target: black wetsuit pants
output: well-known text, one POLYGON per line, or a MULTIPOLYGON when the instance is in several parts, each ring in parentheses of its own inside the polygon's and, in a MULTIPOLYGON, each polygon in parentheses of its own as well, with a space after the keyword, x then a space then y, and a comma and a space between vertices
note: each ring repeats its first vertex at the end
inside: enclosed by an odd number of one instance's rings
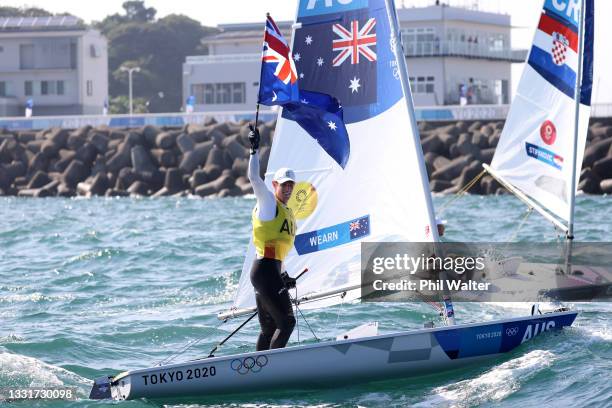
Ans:
POLYGON ((250 275, 251 282, 255 289, 256 303, 261 330, 256 347, 256 351, 285 347, 296 323, 288 291, 285 288, 281 276, 281 261, 267 258, 256 259, 253 263, 250 275))

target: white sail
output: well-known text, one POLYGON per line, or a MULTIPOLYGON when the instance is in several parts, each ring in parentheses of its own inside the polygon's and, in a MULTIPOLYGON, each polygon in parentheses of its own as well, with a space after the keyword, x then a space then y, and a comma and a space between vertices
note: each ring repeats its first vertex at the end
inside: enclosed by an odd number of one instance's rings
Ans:
POLYGON ((593 42, 593 0, 586 0, 581 92, 579 110, 578 136, 576 152, 576 165, 572 166, 576 112, 575 91, 579 60, 580 2, 575 0, 565 1, 546 0, 530 52, 513 102, 491 164, 494 175, 515 187, 544 206, 547 210, 567 223, 570 219, 572 192, 572 171, 579 178, 586 140, 590 110, 590 101, 592 80, 593 42))
MULTIPOLYGON (((285 260, 284 267, 293 277, 306 267, 310 270, 299 281, 299 295, 360 284, 360 244, 367 241, 409 241, 428 242, 438 238, 433 221, 433 209, 418 136, 411 131, 414 126, 409 115, 411 95, 404 95, 400 82, 400 74, 395 54, 395 41, 391 41, 390 19, 383 0, 336 2, 316 2, 301 0, 298 7, 297 26, 293 33, 293 48, 301 89, 326 93, 337 97, 343 105, 344 117, 350 140, 350 156, 344 169, 335 161, 295 122, 279 116, 268 166, 266 181, 271 187, 271 174, 281 166, 295 169, 297 181, 290 204, 297 216, 298 227, 295 245, 285 260), (346 56, 340 45, 334 49, 331 45, 352 29, 368 40, 367 47, 346 51, 357 53, 346 56)), ((254 296, 249 274, 255 252, 251 242, 244 264, 234 307, 242 308, 254 306, 254 296)))

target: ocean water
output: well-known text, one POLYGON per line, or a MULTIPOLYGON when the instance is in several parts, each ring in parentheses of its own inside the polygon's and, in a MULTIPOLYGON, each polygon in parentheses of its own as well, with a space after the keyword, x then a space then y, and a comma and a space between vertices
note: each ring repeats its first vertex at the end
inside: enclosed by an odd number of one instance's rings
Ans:
MULTIPOLYGON (((0 197, 0 387, 39 386, 76 386, 78 401, 18 402, 10 406, 69 407, 149 407, 150 402, 140 400, 125 402, 87 400, 92 380, 106 374, 154 365, 190 342, 196 343, 174 361, 187 360, 207 355, 214 344, 234 328, 238 321, 220 326, 215 314, 229 307, 236 287, 250 230, 250 212, 255 200, 246 197, 210 200, 180 198, 148 199, 25 199, 0 197)), ((271 393, 194 401, 193 406, 250 407, 268 406, 455 407, 481 406, 526 407, 554 404, 559 407, 612 406, 612 303, 582 303, 572 305, 581 311, 573 328, 556 334, 539 337, 499 359, 467 369, 428 376, 300 393, 271 393)), ((450 240, 506 241, 515 237, 516 227, 525 214, 525 207, 512 196, 467 197, 457 200, 443 215, 448 221, 446 237, 450 240)), ((306 312, 308 320, 319 337, 329 337, 369 320, 380 320, 382 333, 422 326, 423 321, 435 318, 435 312, 424 304, 377 304, 367 303, 306 312)), ((610 241, 612 237, 612 198, 578 196, 575 234, 578 241, 610 241)), ((529 304, 462 305, 455 307, 460 322, 474 322, 528 313, 529 304)), ((554 241, 557 237, 549 224, 535 214, 526 221, 516 239, 526 241, 554 241)), ((252 350, 259 325, 253 320, 222 350, 222 354, 252 350)), ((434 197, 435 206, 442 207, 451 197, 434 197)), ((300 327, 301 340, 311 341, 307 328, 300 327)))

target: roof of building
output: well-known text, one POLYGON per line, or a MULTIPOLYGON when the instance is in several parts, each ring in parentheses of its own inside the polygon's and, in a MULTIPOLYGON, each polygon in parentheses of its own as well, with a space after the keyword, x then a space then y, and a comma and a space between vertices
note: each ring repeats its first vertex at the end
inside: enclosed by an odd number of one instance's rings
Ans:
POLYGON ((430 21, 435 20, 458 21, 462 21, 481 24, 505 26, 510 27, 510 15, 506 14, 502 14, 460 7, 455 7, 443 4, 423 7, 397 8, 399 20, 402 22, 415 21, 430 21))
POLYGON ((82 30, 86 27, 80 19, 74 16, 45 16, 41 17, 0 17, 0 32, 21 32, 44 31, 67 31, 82 30))
MULTIPOLYGON (((218 33, 212 34, 203 38, 204 43, 205 42, 240 39, 247 38, 258 38, 263 36, 263 31, 264 25, 263 22, 261 23, 223 24, 218 26, 221 31, 218 33)), ((276 23, 285 37, 288 38, 291 36, 292 21, 282 21, 276 23)))

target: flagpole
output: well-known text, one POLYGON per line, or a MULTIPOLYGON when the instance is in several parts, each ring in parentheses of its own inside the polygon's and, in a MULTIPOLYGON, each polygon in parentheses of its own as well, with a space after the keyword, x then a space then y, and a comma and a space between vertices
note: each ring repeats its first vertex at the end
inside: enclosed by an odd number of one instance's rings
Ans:
POLYGON ((261 81, 263 70, 263 44, 265 44, 265 39, 266 29, 267 19, 270 15, 269 11, 266 14, 266 24, 264 24, 264 31, 262 39, 262 57, 260 63, 260 79, 258 87, 257 99, 256 108, 255 123, 254 128, 257 129, 258 125, 258 119, 260 107, 260 97, 261 81))

